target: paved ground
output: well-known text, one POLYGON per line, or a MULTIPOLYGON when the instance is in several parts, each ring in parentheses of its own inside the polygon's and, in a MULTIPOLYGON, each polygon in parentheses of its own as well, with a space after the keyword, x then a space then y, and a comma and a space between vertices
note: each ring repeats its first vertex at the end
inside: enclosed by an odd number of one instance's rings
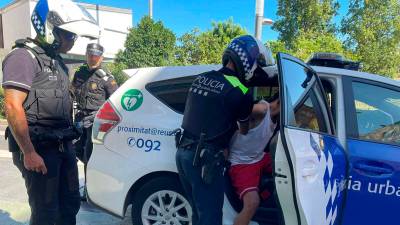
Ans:
MULTIPOLYGON (((19 172, 12 163, 6 142, 4 139, 4 132, 5 126, 0 124, 0 200, 0 225, 24 225, 29 223, 30 211, 27 199, 26 190, 21 176, 19 172)), ((82 203, 77 219, 77 225, 131 225, 131 218, 126 218, 123 220, 116 218, 94 208, 86 203, 82 203)), ((80 177, 80 182, 83 182, 83 165, 79 163, 80 177)), ((129 211, 126 215, 130 215, 129 211)))

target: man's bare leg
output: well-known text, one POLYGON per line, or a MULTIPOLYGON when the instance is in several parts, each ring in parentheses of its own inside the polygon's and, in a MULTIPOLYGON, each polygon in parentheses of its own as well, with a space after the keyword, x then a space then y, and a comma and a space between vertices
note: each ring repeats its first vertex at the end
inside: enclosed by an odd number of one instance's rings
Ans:
POLYGON ((248 225, 250 221, 254 215, 260 203, 260 199, 259 195, 257 191, 252 191, 245 193, 243 197, 243 205, 244 205, 242 210, 237 216, 235 220, 234 225, 248 225))

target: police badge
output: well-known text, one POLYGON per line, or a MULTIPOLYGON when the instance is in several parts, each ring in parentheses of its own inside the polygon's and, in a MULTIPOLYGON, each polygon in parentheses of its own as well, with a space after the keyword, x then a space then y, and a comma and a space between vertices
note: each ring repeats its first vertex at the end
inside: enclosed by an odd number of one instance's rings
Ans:
POLYGON ((96 90, 97 88, 97 84, 94 82, 93 81, 90 85, 91 90, 96 90))

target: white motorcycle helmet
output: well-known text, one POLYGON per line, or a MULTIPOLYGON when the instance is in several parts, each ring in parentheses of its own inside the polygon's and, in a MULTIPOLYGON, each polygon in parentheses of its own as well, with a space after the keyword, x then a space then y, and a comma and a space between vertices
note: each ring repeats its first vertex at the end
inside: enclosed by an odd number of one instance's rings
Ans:
POLYGON ((71 38, 75 38, 78 36, 86 37, 92 39, 98 39, 100 34, 100 29, 95 20, 86 10, 70 0, 39 0, 32 13, 31 20, 33 26, 39 38, 47 43, 47 44, 52 45, 56 44, 58 38, 54 31, 58 29, 72 33, 71 38))

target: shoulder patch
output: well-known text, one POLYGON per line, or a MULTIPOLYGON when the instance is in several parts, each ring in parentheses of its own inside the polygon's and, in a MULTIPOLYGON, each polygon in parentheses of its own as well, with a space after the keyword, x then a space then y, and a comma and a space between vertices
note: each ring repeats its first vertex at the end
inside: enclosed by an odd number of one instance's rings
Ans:
POLYGON ((111 82, 112 87, 113 86, 117 85, 117 82, 113 79, 111 82))

